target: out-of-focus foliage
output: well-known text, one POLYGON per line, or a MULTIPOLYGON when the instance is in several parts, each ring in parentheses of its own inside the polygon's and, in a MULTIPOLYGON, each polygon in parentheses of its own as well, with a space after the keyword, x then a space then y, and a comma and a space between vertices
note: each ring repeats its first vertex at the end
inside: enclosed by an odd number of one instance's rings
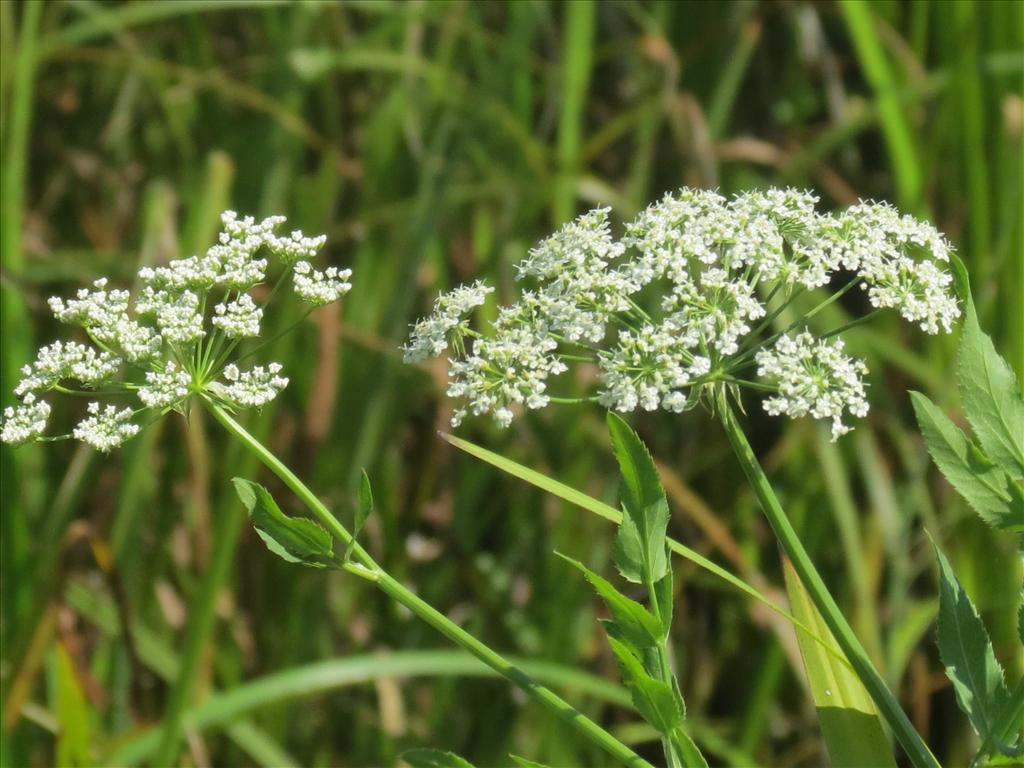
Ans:
MULTIPOLYGON (((956 243, 971 275, 982 325, 1024 381, 1024 234, 1021 229, 1024 5, 1011 2, 460 3, 53 2, 0 3, 0 84, 3 154, 0 223, 0 398, 31 350, 59 334, 45 303, 103 274, 127 282, 139 267, 206 249, 225 207, 256 215, 283 212, 304 231, 328 233, 325 261, 354 269, 353 288, 341 309, 327 307, 273 352, 292 380, 280 400, 248 424, 346 520, 352 519, 364 465, 374 479, 375 510, 360 538, 381 561, 454 618, 504 652, 548 663, 537 675, 656 760, 656 734, 630 714, 621 690, 569 671, 576 667, 613 682, 618 672, 593 617, 603 609, 583 579, 569 578, 554 549, 608 573, 615 528, 450 448, 435 436, 449 417, 443 370, 402 365, 399 343, 439 290, 480 276, 508 297, 514 264, 535 241, 580 209, 609 203, 617 224, 665 191, 684 184, 733 191, 769 184, 817 188, 824 207, 875 197, 930 219, 956 243)), ((150 755, 172 681, 185 663, 198 665, 199 693, 183 703, 191 764, 383 765, 422 745, 451 750, 478 765, 507 764, 510 751, 550 765, 601 765, 605 758, 503 684, 446 655, 398 655, 444 646, 434 633, 343 574, 287 566, 249 530, 229 478, 260 473, 213 423, 167 421, 105 461, 70 443, 2 450, 2 765, 47 765, 59 759, 109 764, 150 755), (185 629, 206 594, 216 601, 212 632, 193 648, 185 629)), ((941 761, 965 765, 978 744, 945 675, 933 641, 938 585, 924 527, 940 542, 989 630, 995 657, 1015 680, 1020 563, 1011 542, 989 530, 932 467, 915 425, 907 389, 921 390, 958 421, 954 338, 928 338, 892 317, 849 333, 849 347, 871 363, 872 414, 836 446, 810 423, 781 424, 749 408, 748 433, 819 566, 866 645, 941 761)), ((713 764, 819 765, 823 747, 791 627, 759 604, 676 559, 673 646, 693 737, 713 764)), ((777 597, 784 582, 775 547, 717 425, 700 412, 633 421, 659 463, 670 506, 669 534, 777 597)), ((462 435, 608 501, 617 498, 615 460, 597 407, 533 414, 505 433, 469 419, 462 435)), ((266 320, 268 338, 289 325, 299 309, 287 306, 266 320)), ((299 510, 284 488, 260 475, 288 515, 299 510)), ((863 301, 852 295, 833 320, 863 301)))

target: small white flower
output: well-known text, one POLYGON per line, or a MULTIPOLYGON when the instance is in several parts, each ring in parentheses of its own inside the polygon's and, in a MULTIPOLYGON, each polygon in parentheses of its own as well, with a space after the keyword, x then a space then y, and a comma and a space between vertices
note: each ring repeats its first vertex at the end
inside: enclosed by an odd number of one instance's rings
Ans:
POLYGON ((87 408, 89 415, 76 426, 73 432, 75 438, 103 452, 107 452, 117 447, 138 433, 140 425, 130 422, 133 412, 131 408, 119 410, 113 404, 102 408, 99 402, 91 402, 87 408))
POLYGON ((462 342, 462 336, 468 327, 468 317, 476 307, 481 306, 486 300, 486 296, 495 290, 480 281, 471 285, 461 286, 448 293, 440 294, 436 300, 431 314, 415 323, 410 334, 410 341, 403 348, 405 362, 415 362, 442 355, 452 342, 457 348, 462 342))
POLYGON ((189 395, 189 388, 192 378, 188 372, 183 370, 174 362, 170 360, 163 371, 153 370, 145 372, 146 385, 138 390, 138 396, 147 407, 156 408, 165 408, 173 405, 189 395))
POLYGON ((348 281, 352 273, 350 269, 340 270, 336 267, 330 267, 323 271, 315 270, 308 261, 300 261, 295 264, 294 271, 294 285, 296 294, 303 300, 315 306, 322 306, 338 300, 351 289, 351 285, 348 281))
POLYGON ((796 418, 810 415, 818 419, 832 419, 832 441, 852 429, 841 421, 845 411, 857 417, 865 417, 869 409, 863 379, 868 370, 862 361, 845 355, 843 340, 818 340, 806 330, 795 337, 782 335, 772 347, 760 350, 756 355, 758 375, 777 383, 779 395, 764 400, 764 408, 770 415, 786 415, 796 418))
POLYGON ((229 384, 220 386, 225 398, 242 407, 261 407, 275 398, 288 385, 288 379, 278 375, 283 367, 277 363, 272 363, 267 366, 256 366, 248 371, 241 371, 233 364, 227 365, 223 371, 224 378, 229 384))
POLYGON ((232 301, 219 303, 215 307, 215 314, 211 321, 213 325, 219 328, 230 338, 253 337, 260 335, 260 322, 264 311, 257 306, 249 294, 242 294, 232 301))
POLYGON ((3 414, 3 423, 0 429, 0 441, 11 444, 20 444, 37 438, 44 432, 51 410, 49 404, 42 400, 38 400, 34 394, 28 393, 18 406, 5 408, 3 414))

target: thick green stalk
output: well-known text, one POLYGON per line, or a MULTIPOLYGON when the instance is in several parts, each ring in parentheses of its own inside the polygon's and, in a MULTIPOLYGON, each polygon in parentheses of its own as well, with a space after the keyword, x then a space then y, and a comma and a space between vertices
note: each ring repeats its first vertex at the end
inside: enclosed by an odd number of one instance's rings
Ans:
POLYGON ((637 768, 651 768, 650 764, 596 723, 585 716, 556 694, 545 687, 473 636, 388 574, 353 538, 351 534, 301 480, 271 452, 239 424, 220 406, 207 402, 208 409, 219 422, 251 451, 303 501, 314 516, 346 546, 350 546, 359 564, 348 569, 377 585, 382 591, 456 644, 467 651, 546 706, 591 741, 625 764, 637 768))
POLYGON ((894 695, 887 686, 834 600, 785 513, 736 418, 735 413, 724 395, 718 398, 719 412, 730 443, 781 545, 815 605, 858 676, 877 706, 913 765, 919 768, 937 768, 939 764, 911 723, 894 695))

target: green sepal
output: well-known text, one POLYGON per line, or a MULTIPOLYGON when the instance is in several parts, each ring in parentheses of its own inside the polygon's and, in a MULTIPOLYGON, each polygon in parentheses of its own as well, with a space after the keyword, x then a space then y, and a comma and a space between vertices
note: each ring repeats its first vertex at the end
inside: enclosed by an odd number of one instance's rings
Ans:
POLYGON ((256 483, 237 477, 232 480, 237 494, 245 507, 258 534, 263 540, 269 550, 288 562, 299 563, 316 568, 339 567, 342 561, 333 553, 333 539, 327 531, 310 519, 289 517, 282 512, 267 489, 256 483))
POLYGON ((624 420, 612 412, 608 412, 607 421, 615 454, 619 464, 622 483, 621 492, 624 515, 615 541, 614 560, 623 578, 636 583, 653 583, 661 579, 668 569, 667 544, 668 504, 653 460, 645 445, 624 420))
POLYGON ((1024 497, 1019 484, 991 460, 933 403, 921 393, 910 392, 918 423, 932 459, 949 482, 979 515, 992 527, 1024 533, 1024 497))

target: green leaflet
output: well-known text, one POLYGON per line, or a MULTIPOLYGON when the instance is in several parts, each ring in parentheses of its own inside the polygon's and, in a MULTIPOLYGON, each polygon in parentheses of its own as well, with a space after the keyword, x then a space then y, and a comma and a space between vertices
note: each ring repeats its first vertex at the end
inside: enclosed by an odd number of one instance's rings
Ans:
POLYGON ((232 480, 238 495, 247 510, 255 528, 269 550, 288 562, 300 563, 312 567, 321 568, 338 565, 338 559, 333 552, 333 539, 327 531, 312 520, 288 517, 280 509, 269 492, 261 485, 237 477, 232 480))
POLYGON ((1014 373, 1008 364, 996 351, 990 337, 981 330, 973 303, 969 301, 966 306, 966 320, 960 346, 959 379, 961 399, 967 416, 982 447, 989 458, 1019 480, 1024 480, 1024 404, 1014 373))
POLYGON ((940 570, 940 603, 938 619, 938 642, 940 653, 947 675, 953 684, 960 707, 968 716, 973 726, 984 742, 999 741, 1000 735, 995 730, 1009 699, 1002 669, 995 657, 989 637, 975 607, 960 584, 949 563, 937 545, 935 548, 940 570))
POLYGON ((365 468, 361 472, 356 511, 353 523, 352 538, 346 548, 344 556, 345 562, 349 559, 356 540, 363 526, 373 510, 374 504, 371 485, 365 468))
POLYGON ((652 584, 662 578, 668 569, 666 546, 666 535, 669 511, 666 498, 654 463, 646 447, 636 434, 621 417, 609 411, 607 421, 615 454, 619 464, 622 481, 621 495, 625 513, 616 538, 614 555, 616 564, 624 578, 632 582, 652 584))
POLYGON ((702 753, 684 729, 680 727, 677 727, 668 735, 677 752, 683 760, 683 764, 688 768, 709 768, 707 762, 702 753))
POLYGON ((667 735, 682 724, 683 717, 676 697, 669 685, 650 676, 637 656, 627 645, 610 636, 609 642, 619 664, 625 685, 632 695, 633 702, 641 716, 660 733, 667 735))
MULTIPOLYGON (((803 635, 799 633, 797 637, 810 689, 831 763, 834 768, 859 768, 863 766, 895 766, 892 749, 883 729, 877 708, 863 684, 852 671, 803 635)), ((832 641, 832 635, 788 559, 783 558, 783 567, 786 586, 793 613, 827 639, 832 641)))
POLYGON ((560 553, 555 553, 580 570, 591 583, 607 605, 613 618, 605 623, 609 633, 633 649, 638 654, 644 649, 655 646, 665 633, 664 627, 644 606, 620 593, 611 583, 579 562, 560 553))
POLYGON ((910 392, 917 420, 932 458, 945 477, 983 519, 993 527, 1024 532, 1024 501, 1019 484, 986 457, 970 439, 936 406, 925 396, 917 392, 910 392))
POLYGON ((405 751, 401 754, 400 758, 414 768, 474 768, 472 764, 459 756, 451 752, 427 748, 419 748, 405 751))

